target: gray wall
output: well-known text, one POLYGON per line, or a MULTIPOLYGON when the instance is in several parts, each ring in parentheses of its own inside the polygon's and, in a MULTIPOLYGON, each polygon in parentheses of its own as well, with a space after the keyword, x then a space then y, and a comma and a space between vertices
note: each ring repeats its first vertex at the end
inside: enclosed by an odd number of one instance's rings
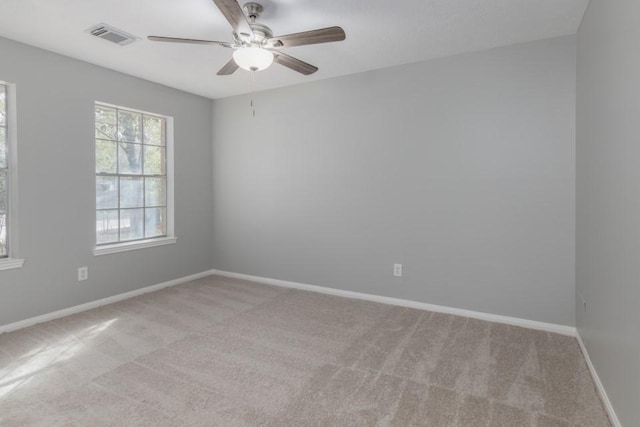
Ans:
POLYGON ((640 3, 636 0, 591 0, 578 34, 577 159, 577 310, 577 324, 590 356, 623 425, 636 426, 640 419, 640 318, 638 306, 640 300, 640 181, 640 116, 640 3), (586 313, 581 306, 583 297, 587 304, 586 313))
POLYGON ((212 191, 211 152, 211 101, 4 39, 0 39, 0 79, 17 84, 18 151, 19 159, 20 256, 27 259, 23 269, 0 271, 0 325, 211 269, 212 246, 211 241, 212 191), (178 242, 173 245, 97 257, 93 257, 95 204, 93 129, 93 108, 95 100, 173 116, 175 120, 175 226, 178 242), (77 282, 77 267, 89 266, 89 281, 77 282))
POLYGON ((567 325, 574 325, 575 36, 565 37, 360 74, 255 94, 256 115, 252 118, 249 95, 213 101, 214 265, 217 269, 419 301, 567 325), (392 263, 404 263, 404 277, 392 277, 392 263))

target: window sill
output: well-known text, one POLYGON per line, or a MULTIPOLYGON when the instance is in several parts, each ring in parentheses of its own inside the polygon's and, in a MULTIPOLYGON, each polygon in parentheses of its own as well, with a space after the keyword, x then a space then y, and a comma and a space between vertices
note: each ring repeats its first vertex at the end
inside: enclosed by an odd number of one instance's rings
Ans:
POLYGON ((162 238, 152 239, 140 241, 120 243, 109 245, 99 246, 94 249, 94 256, 98 256, 111 254, 147 248, 167 245, 176 243, 177 239, 176 237, 164 237, 162 238))
POLYGON ((20 268, 22 267, 25 261, 24 259, 6 258, 2 258, 4 259, 0 259, 0 270, 6 270, 20 268))

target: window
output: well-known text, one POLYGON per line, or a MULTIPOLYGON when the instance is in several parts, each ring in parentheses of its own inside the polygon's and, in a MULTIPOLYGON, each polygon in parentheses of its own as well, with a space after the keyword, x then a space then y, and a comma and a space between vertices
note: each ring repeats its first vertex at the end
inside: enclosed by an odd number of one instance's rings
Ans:
POLYGON ((16 194, 17 174, 16 131, 15 108, 15 86, 0 81, 0 270, 21 267, 25 260, 16 258, 17 250, 17 201, 16 194))
POLYGON ((9 152, 7 140, 7 90, 6 85, 0 83, 0 258, 8 258, 8 231, 9 185, 9 165, 8 156, 9 152))
POLYGON ((171 144, 171 118, 103 104, 95 104, 96 209, 96 255, 156 245, 160 242, 172 244, 172 218, 171 163, 172 159, 171 144))

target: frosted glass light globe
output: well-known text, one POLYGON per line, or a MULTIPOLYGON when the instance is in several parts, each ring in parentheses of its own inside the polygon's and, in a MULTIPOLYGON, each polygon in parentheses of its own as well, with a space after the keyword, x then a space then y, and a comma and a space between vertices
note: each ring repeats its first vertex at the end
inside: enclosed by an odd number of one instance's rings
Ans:
POLYGON ((240 68, 250 71, 260 71, 269 67, 273 62, 274 56, 270 51, 257 47, 244 47, 235 50, 233 53, 234 60, 240 68))

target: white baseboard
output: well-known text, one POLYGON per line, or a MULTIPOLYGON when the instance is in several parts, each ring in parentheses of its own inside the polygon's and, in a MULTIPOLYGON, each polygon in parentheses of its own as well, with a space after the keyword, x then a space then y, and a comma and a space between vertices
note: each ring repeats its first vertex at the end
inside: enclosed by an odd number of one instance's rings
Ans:
POLYGON ((585 345, 578 331, 576 335, 578 342, 587 364, 601 399, 612 423, 614 427, 622 427, 622 426, 615 412, 604 387, 591 360, 585 345))
POLYGON ((102 306, 134 297, 140 295, 162 289, 168 287, 174 286, 204 277, 210 276, 213 272, 209 270, 203 272, 180 278, 154 285, 94 301, 38 316, 5 325, 0 326, 0 334, 17 330, 73 314, 85 311, 102 306))
POLYGON ((539 330, 571 336, 577 336, 576 328, 572 327, 512 317, 461 309, 408 300, 363 293, 337 289, 282 280, 218 270, 210 270, 199 273, 94 301, 12 323, 0 326, 0 333, 13 331, 37 324, 102 306, 168 287, 174 286, 214 274, 227 277, 251 281, 281 287, 304 290, 343 297, 363 300, 430 311, 455 315, 539 330))
POLYGON ((480 312, 443 306, 420 302, 338 289, 268 278, 237 273, 218 270, 212 270, 212 274, 283 287, 311 291, 326 294, 381 303, 455 315, 523 327, 531 329, 546 331, 574 337, 577 335, 576 328, 568 326, 554 324, 518 318, 480 312))

